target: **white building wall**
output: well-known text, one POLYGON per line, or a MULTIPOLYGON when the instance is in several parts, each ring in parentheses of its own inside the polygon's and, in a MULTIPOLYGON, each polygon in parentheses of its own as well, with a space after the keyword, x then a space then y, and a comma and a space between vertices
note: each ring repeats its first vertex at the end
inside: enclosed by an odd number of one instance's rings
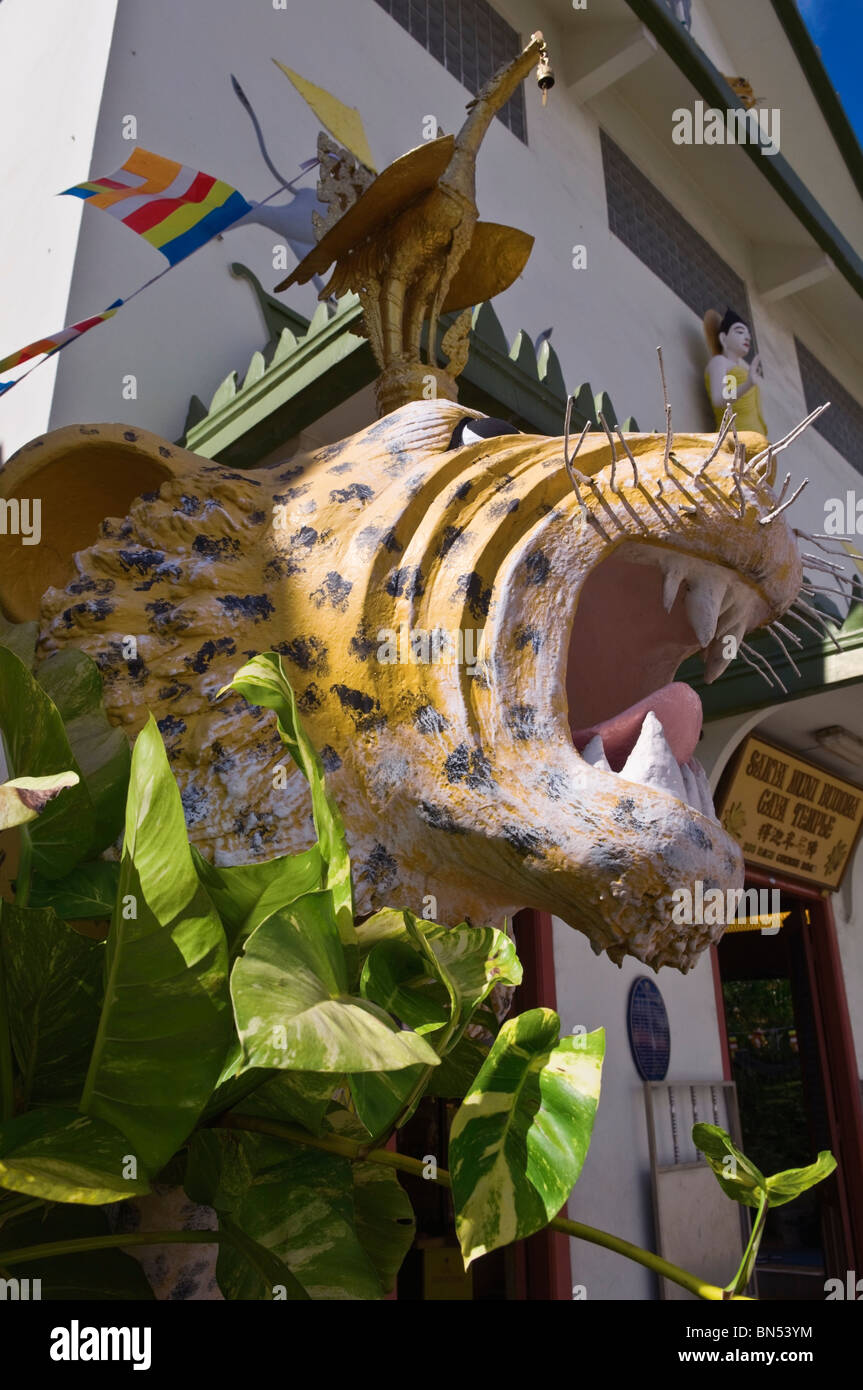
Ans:
MULTIPOLYGON (((0 297, 0 359, 71 322, 67 310, 82 209, 78 199, 55 197, 57 192, 88 177, 117 0, 88 0, 84 6, 64 0, 7 0, 0 10, 0 128, 5 133, 0 152, 0 185, 3 189, 3 215, 0 219, 0 263, 3 267, 3 288, 0 297)), ((4 396, 0 417, 0 448, 3 458, 48 426, 57 360, 38 369, 27 382, 4 396)))

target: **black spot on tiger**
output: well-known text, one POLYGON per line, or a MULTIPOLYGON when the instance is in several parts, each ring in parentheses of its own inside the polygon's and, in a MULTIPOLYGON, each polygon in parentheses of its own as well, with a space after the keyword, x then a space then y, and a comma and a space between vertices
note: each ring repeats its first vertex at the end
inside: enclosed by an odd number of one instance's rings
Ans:
POLYGON ((221 478, 227 481, 241 481, 254 486, 261 487, 260 480, 243 473, 223 470, 219 469, 221 478))
POLYGON ((98 598, 77 604, 65 610, 61 615, 64 626, 68 629, 72 627, 77 620, 87 617, 96 622, 103 622, 114 611, 115 605, 106 598, 98 598))
POLYGON ((363 504, 374 498, 374 490, 366 484, 354 483, 343 489, 335 489, 330 492, 330 502, 342 504, 351 500, 357 500, 363 504))
POLYGON ((342 611, 346 610, 349 596, 353 586, 351 581, 347 581, 335 571, 330 571, 325 578, 320 586, 309 595, 312 600, 319 609, 327 602, 332 608, 342 611))
POLYGON ((299 637, 279 643, 274 649, 286 657, 296 666, 303 671, 312 671, 319 675, 325 674, 328 668, 328 648, 317 636, 309 635, 299 637))
POLYGON ((197 674, 204 674, 209 668, 214 658, 220 654, 234 654, 236 650, 236 643, 230 637, 223 637, 215 641, 209 640, 203 644, 193 656, 184 658, 185 664, 197 674))
POLYGON ((303 567, 293 556, 280 553, 272 556, 265 564, 263 572, 265 580, 269 582, 304 573, 303 567))
POLYGON ((525 741, 535 738, 538 734, 537 719, 537 712, 534 706, 527 704, 518 704, 511 707, 507 712, 507 725, 511 733, 516 740, 525 741))
POLYGON ((158 694, 158 698, 160 702, 165 702, 172 701, 189 692, 192 688, 189 684, 176 680, 167 685, 160 687, 158 694))
POLYGON ((95 579, 90 576, 85 575, 76 581, 70 583, 67 587, 67 591, 74 594, 93 593, 103 596, 113 592, 115 588, 115 581, 107 578, 95 579))
POLYGON ((550 561, 543 551, 537 550, 526 557, 524 562, 529 584, 540 586, 546 583, 551 567, 550 561))
POLYGON ((548 843, 548 836, 544 837, 538 832, 522 826, 511 824, 507 824, 501 827, 501 832, 505 840, 522 855, 542 859, 546 858, 543 845, 548 843))
POLYGON ((534 653, 538 653, 543 643, 544 637, 540 630, 531 626, 523 626, 516 630, 514 637, 514 644, 517 650, 522 651, 526 646, 530 645, 534 653))
POLYGON ((289 544, 292 549, 311 548, 318 539, 318 533, 316 529, 310 526, 303 526, 300 530, 290 537, 289 544))
POLYGON ((339 769, 342 765, 342 760, 338 753, 329 745, 325 745, 320 751, 321 761, 326 772, 333 772, 339 769))
POLYGON ((708 851, 712 848, 712 842, 710 838, 702 829, 699 825, 692 821, 687 821, 685 825, 685 833, 690 840, 701 850, 708 851))
POLYGON ((140 493, 140 500, 147 502, 153 502, 158 500, 160 495, 159 490, 151 490, 140 493))
POLYGON ((326 470, 328 474, 341 475, 352 470, 355 464, 350 460, 348 460, 334 465, 326 470))
POLYGON ((179 506, 174 509, 181 511, 188 516, 194 515, 200 511, 201 507, 201 500, 196 496, 188 494, 181 494, 179 501, 179 506))
POLYGON ((317 710, 321 707, 325 695, 313 681, 297 698, 297 704, 302 713, 308 713, 317 710))
POLYGON ((305 470, 305 465, 301 463, 296 463, 291 465, 281 473, 277 475, 279 481, 292 481, 303 474, 305 470))
POLYGON ((207 559, 214 560, 230 560, 235 558, 240 549, 240 543, 238 539, 230 537, 212 537, 204 535, 199 535, 194 538, 192 548, 195 553, 207 559))
POLYGON ((431 827, 452 834, 463 834, 467 833, 465 829, 457 824, 448 808, 421 800, 417 813, 420 818, 431 827))
POLYGON ((166 458, 172 457, 172 451, 168 448, 164 446, 160 445, 158 451, 161 457, 166 458))
MULTIPOLYGON (((79 433, 86 436, 95 436, 99 434, 99 429, 95 427, 88 427, 83 425, 79 427, 79 433)), ((29 451, 38 447, 42 447, 42 441, 37 441, 27 446, 29 451)))
POLYGON ((358 732, 364 732, 384 727, 387 722, 386 716, 380 712, 380 702, 375 698, 362 691, 348 687, 342 684, 336 684, 331 687, 331 692, 335 693, 342 706, 350 715, 358 732))
POLYGON ((443 771, 449 783, 453 784, 462 781, 473 790, 491 790, 495 785, 489 761, 481 749, 469 749, 467 743, 462 743, 447 757, 443 765, 443 771))
POLYGON ((360 868, 360 878, 366 877, 384 892, 390 888, 396 880, 398 872, 398 865, 396 860, 381 843, 376 843, 360 868))
POLYGON ((350 651, 357 659, 363 662, 367 661, 370 656, 377 651, 379 644, 377 637, 373 637, 362 623, 361 623, 349 644, 350 651))
POLYGON ((295 487, 290 487, 281 493, 273 495, 273 502, 282 505, 289 501, 296 500, 306 495, 311 489, 311 483, 304 483, 295 487))
POLYGON ((249 525, 260 525, 266 522, 268 518, 267 513, 263 510, 254 510, 249 514, 248 521, 249 525))
POLYGON ((438 551, 439 558, 444 558, 456 546, 464 542, 464 527, 452 525, 447 525, 444 529, 438 551))
POLYGON ((402 547, 396 538, 393 530, 374 526, 368 526, 359 532, 354 542, 361 555, 368 556, 380 547, 390 552, 402 551, 402 547))
POLYGON ((489 506, 488 510, 488 514, 491 519, 497 520, 506 515, 512 514, 520 508, 520 499, 508 500, 503 500, 495 503, 489 506))
POLYGON ((449 726, 449 722, 431 703, 426 703, 419 706, 413 713, 413 719, 416 727, 422 734, 429 734, 441 732, 449 726))
POLYGON ((459 485, 454 491, 452 495, 452 500, 465 500, 469 494, 473 486, 473 481, 469 479, 459 485))
POLYGON ((214 740, 209 750, 212 768, 218 773, 223 774, 230 771, 236 766, 237 758, 233 753, 225 749, 222 743, 218 740, 214 740))
POLYGON ((177 738, 186 731, 187 726, 184 720, 174 715, 167 715, 157 721, 157 726, 165 739, 173 739, 177 738))
POLYGON ((480 619, 488 616, 492 593, 491 587, 483 588, 481 576, 476 571, 472 571, 459 577, 455 597, 462 597, 466 600, 469 610, 474 618, 480 619))
POLYGON ((274 605, 266 594, 249 595, 241 596, 231 594, 217 597, 217 601, 230 616, 247 619, 255 623, 271 616, 274 611, 274 605))
POLYGON ((142 574, 150 572, 158 568, 165 560, 165 554, 161 551, 142 547, 138 549, 125 549, 118 552, 119 557, 122 567, 128 571, 134 570, 142 574))
POLYGON ((393 597, 418 598, 424 594, 424 581, 420 566, 409 566, 393 571, 388 578, 384 587, 387 594, 393 597))
POLYGON ((135 442, 139 436, 133 431, 125 431, 123 435, 124 440, 131 442, 135 442))
POLYGON ((209 802, 205 791, 192 783, 181 791, 181 800, 187 826, 191 827, 199 824, 206 819, 209 811, 209 802))
POLYGON ((566 775, 556 770, 542 773, 540 781, 549 798, 555 801, 559 800, 568 787, 568 779, 566 775))
POLYGON ((342 453, 346 446, 347 440, 342 440, 325 446, 316 452, 316 457, 321 460, 326 462, 338 457, 342 453))
POLYGON ((496 480, 494 484, 494 488, 496 492, 503 492, 508 491, 513 487, 515 480, 511 475, 506 474, 496 480))

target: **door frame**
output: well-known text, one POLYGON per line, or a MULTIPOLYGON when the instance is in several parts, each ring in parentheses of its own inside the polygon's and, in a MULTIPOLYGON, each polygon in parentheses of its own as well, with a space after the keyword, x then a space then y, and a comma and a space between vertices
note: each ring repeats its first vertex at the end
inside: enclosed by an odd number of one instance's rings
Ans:
MULTIPOLYGON (((805 904, 811 915, 811 929, 803 936, 816 1026, 819 1063, 831 1136, 831 1148, 838 1165, 838 1186, 843 1236, 850 1269, 863 1270, 863 1109, 854 1042, 830 893, 784 876, 772 874, 746 864, 746 884, 755 888, 776 889, 805 904)), ((717 1017, 725 1079, 732 1075, 717 949, 711 948, 717 1004, 717 1017)))

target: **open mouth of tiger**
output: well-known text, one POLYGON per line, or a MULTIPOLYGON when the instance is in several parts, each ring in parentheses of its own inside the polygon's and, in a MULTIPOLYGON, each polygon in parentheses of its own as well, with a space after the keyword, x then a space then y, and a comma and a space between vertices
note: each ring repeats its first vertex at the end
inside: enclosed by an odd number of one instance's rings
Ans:
POLYGON ((589 573, 581 590, 570 641, 569 716, 574 745, 586 762, 599 770, 670 795, 711 819, 716 817, 706 774, 694 754, 702 732, 701 699, 691 687, 673 679, 682 662, 696 651, 703 654, 707 682, 716 679, 734 659, 746 633, 762 624, 768 612, 766 600, 734 570, 667 546, 626 541, 589 573))

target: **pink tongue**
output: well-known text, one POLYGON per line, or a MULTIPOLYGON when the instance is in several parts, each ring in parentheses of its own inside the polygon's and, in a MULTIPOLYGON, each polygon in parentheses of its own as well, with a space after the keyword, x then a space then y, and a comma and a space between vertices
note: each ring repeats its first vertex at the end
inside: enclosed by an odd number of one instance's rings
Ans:
POLYGON ((684 764, 692 757, 701 733, 703 713, 700 698, 689 686, 681 682, 672 682, 620 713, 588 729, 573 731, 573 742, 580 752, 596 734, 600 734, 608 762, 614 771, 620 771, 637 741, 646 714, 652 710, 662 725, 666 739, 678 764, 684 764))

